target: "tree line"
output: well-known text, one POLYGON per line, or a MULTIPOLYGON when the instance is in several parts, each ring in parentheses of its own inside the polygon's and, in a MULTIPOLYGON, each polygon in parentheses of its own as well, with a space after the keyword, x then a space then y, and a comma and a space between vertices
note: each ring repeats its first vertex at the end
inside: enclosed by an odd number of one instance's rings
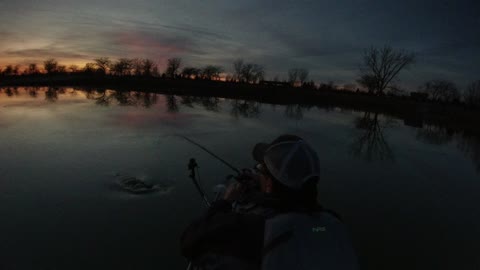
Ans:
MULTIPOLYGON (((201 67, 196 67, 184 65, 182 58, 173 58, 167 59, 166 67, 163 72, 160 71, 158 65, 150 59, 132 58, 121 58, 115 61, 107 57, 94 58, 92 62, 88 62, 82 67, 75 65, 68 66, 59 64, 58 60, 51 58, 44 61, 41 66, 36 63, 31 63, 21 71, 19 65, 8 65, 2 70, 0 67, 0 75, 7 76, 30 75, 37 75, 42 74, 46 75, 59 74, 82 73, 100 75, 127 76, 135 76, 158 77, 176 79, 194 79, 217 80, 224 79, 224 81, 254 84, 258 84, 265 80, 265 68, 260 64, 246 62, 242 59, 235 60, 233 64, 234 74, 227 74, 222 66, 216 65, 208 65, 201 67)), ((289 83, 304 85, 308 76, 308 70, 296 68, 289 70, 289 83)), ((279 81, 277 77, 272 81, 279 81)))
MULTIPOLYGON (((99 57, 81 67, 74 65, 60 65, 56 59, 48 59, 43 62, 43 70, 35 63, 31 63, 22 72, 19 65, 7 65, 4 69, 0 69, 0 74, 5 76, 22 75, 83 73, 95 75, 130 76, 158 77, 173 79, 184 79, 223 80, 230 82, 253 84, 268 84, 278 86, 287 86, 318 90, 337 90, 341 88, 331 82, 327 84, 323 83, 317 84, 309 78, 309 70, 304 68, 293 68, 288 71, 288 79, 281 81, 276 77, 269 81, 265 80, 266 74, 264 66, 254 63, 246 62, 242 59, 238 59, 233 62, 233 73, 227 73, 222 66, 214 65, 208 65, 201 67, 185 65, 181 58, 168 58, 164 72, 160 71, 158 65, 150 59, 132 58, 121 58, 115 61, 107 57, 99 57)), ((365 51, 363 57, 357 82, 359 86, 370 94, 379 96, 387 94, 398 95, 406 92, 396 86, 399 74, 404 70, 413 66, 416 59, 415 53, 403 50, 396 50, 389 46, 379 48, 373 47, 365 51)), ((429 100, 437 102, 450 103, 458 103, 462 102, 473 107, 480 107, 480 79, 471 83, 462 92, 453 82, 443 79, 435 79, 426 82, 419 87, 417 91, 410 92, 411 98, 423 101, 429 100)), ((355 92, 361 92, 360 88, 353 85, 355 92)))

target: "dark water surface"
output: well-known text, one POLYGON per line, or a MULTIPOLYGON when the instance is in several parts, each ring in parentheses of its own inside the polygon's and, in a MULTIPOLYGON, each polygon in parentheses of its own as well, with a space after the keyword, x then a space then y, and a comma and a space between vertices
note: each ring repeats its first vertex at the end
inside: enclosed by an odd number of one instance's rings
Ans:
POLYGON ((186 263, 179 253, 179 236, 190 220, 204 210, 201 200, 190 180, 186 168, 189 158, 195 157, 200 165, 201 180, 207 188, 222 180, 230 171, 196 147, 174 135, 188 135, 239 167, 251 167, 254 163, 250 155, 252 146, 259 141, 268 141, 285 132, 303 136, 318 152, 321 160, 322 174, 319 191, 322 204, 339 212, 347 223, 363 269, 480 269, 480 138, 446 128, 431 126, 416 128, 404 125, 404 121, 377 114, 329 108, 272 105, 246 101, 170 96, 131 92, 100 91, 51 88, 2 88, 0 94, 0 269, 185 269, 186 263), (155 194, 135 195, 122 192, 116 184, 119 177, 132 176, 169 187, 155 194))

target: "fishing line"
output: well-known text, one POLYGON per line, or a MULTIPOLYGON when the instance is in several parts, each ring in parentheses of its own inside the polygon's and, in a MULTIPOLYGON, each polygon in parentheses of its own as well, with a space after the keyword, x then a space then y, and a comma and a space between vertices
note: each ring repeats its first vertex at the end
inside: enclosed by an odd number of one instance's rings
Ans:
POLYGON ((239 174, 242 172, 230 163, 226 161, 209 150, 205 147, 201 145, 193 140, 183 135, 175 135, 182 138, 193 144, 206 152, 218 160, 231 169, 239 174))

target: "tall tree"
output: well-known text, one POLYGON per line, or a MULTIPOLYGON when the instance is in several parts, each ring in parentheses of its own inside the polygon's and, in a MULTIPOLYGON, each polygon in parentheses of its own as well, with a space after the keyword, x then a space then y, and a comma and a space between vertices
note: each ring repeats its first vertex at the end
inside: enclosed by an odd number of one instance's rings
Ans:
POLYGON ((242 72, 242 68, 243 70, 244 63, 243 59, 238 59, 233 62, 234 71, 234 80, 240 82, 241 82, 242 72))
POLYGON ((251 83, 256 83, 264 79, 265 73, 263 66, 256 64, 251 63, 247 63, 243 65, 241 72, 240 80, 244 82, 251 83))
POLYGON ((83 69, 83 72, 88 73, 94 73, 96 70, 96 64, 94 63, 86 63, 83 69))
POLYGON ((7 75, 13 75, 14 73, 14 69, 13 65, 7 65, 3 71, 2 74, 7 75))
POLYGON ((473 82, 469 85, 464 93, 464 99, 467 104, 467 105, 471 106, 480 107, 480 80, 473 82))
POLYGON ((133 74, 136 76, 141 76, 143 73, 143 68, 144 64, 142 59, 137 58, 133 58, 135 59, 132 59, 132 66, 133 74))
POLYGON ((205 67, 204 67, 202 71, 202 77, 203 79, 212 80, 216 80, 220 79, 220 75, 223 71, 223 68, 219 66, 209 65, 205 67))
POLYGON ((67 68, 71 71, 70 72, 74 73, 78 72, 79 68, 77 65, 71 65, 67 68))
POLYGON ((165 72, 167 77, 171 78, 175 78, 178 74, 178 72, 181 66, 182 62, 181 58, 171 58, 167 60, 167 67, 166 72, 165 72))
POLYGON ((57 68, 57 72, 61 73, 65 73, 67 71, 67 67, 64 65, 58 65, 57 68))
POLYGON ((121 58, 115 62, 112 66, 112 70, 114 74, 120 76, 131 75, 132 64, 132 60, 130 59, 125 58, 121 58))
POLYGON ((152 76, 154 71, 154 67, 156 67, 155 63, 152 60, 148 59, 143 59, 143 63, 142 68, 143 69, 142 74, 145 76, 152 76))
POLYGON ((450 81, 446 80, 432 80, 425 83, 421 88, 422 91, 428 94, 431 99, 435 101, 452 102, 460 98, 460 94, 458 89, 454 83, 450 81))
POLYGON ((181 74, 183 78, 191 79, 195 79, 199 77, 201 73, 201 70, 197 68, 193 67, 186 67, 182 70, 181 74))
POLYGON ((265 70, 263 66, 257 64, 251 63, 246 63, 241 59, 236 59, 233 64, 234 68, 234 80, 239 82, 254 83, 258 83, 259 81, 264 79, 265 75, 265 70))
POLYGON ((306 82, 308 78, 309 72, 307 69, 301 68, 299 69, 298 70, 298 78, 300 82, 301 86, 302 85, 306 82))
POLYGON ((307 69, 301 68, 293 68, 288 71, 288 75, 290 84, 294 85, 298 83, 301 85, 302 85, 306 82, 308 78, 309 72, 307 69))
POLYGON ((46 74, 51 74, 56 72, 57 71, 58 63, 55 59, 51 58, 46 60, 45 60, 43 64, 44 64, 44 70, 48 73, 46 74))
MULTIPOLYGON (((396 79, 399 74, 403 69, 407 68, 413 64, 415 60, 415 54, 411 52, 396 50, 389 46, 385 46, 380 49, 373 47, 365 51, 363 59, 363 64, 360 69, 361 73, 361 78, 368 78, 368 85, 361 85, 365 87, 374 86, 373 92, 380 95, 384 93, 386 89, 390 87, 394 79, 396 79)), ((366 80, 359 79, 360 83, 366 80)))
POLYGON ((107 73, 112 62, 111 61, 108 57, 102 57, 94 59, 94 62, 97 68, 96 71, 102 74, 107 74, 107 73))
POLYGON ((32 63, 28 65, 28 69, 27 70, 28 74, 37 74, 39 72, 38 69, 38 68, 36 63, 32 63))
POLYGON ((292 86, 293 84, 294 86, 295 82, 298 80, 298 69, 290 69, 288 72, 288 80, 292 86))

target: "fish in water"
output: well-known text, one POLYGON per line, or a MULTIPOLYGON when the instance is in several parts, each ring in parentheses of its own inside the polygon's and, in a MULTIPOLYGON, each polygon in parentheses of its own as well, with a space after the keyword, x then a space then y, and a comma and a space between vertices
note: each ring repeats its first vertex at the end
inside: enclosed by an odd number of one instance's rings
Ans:
POLYGON ((159 191, 166 192, 170 191, 171 187, 166 185, 158 184, 152 184, 136 177, 129 176, 127 177, 119 177, 117 182, 121 189, 128 192, 136 194, 150 193, 159 191))

